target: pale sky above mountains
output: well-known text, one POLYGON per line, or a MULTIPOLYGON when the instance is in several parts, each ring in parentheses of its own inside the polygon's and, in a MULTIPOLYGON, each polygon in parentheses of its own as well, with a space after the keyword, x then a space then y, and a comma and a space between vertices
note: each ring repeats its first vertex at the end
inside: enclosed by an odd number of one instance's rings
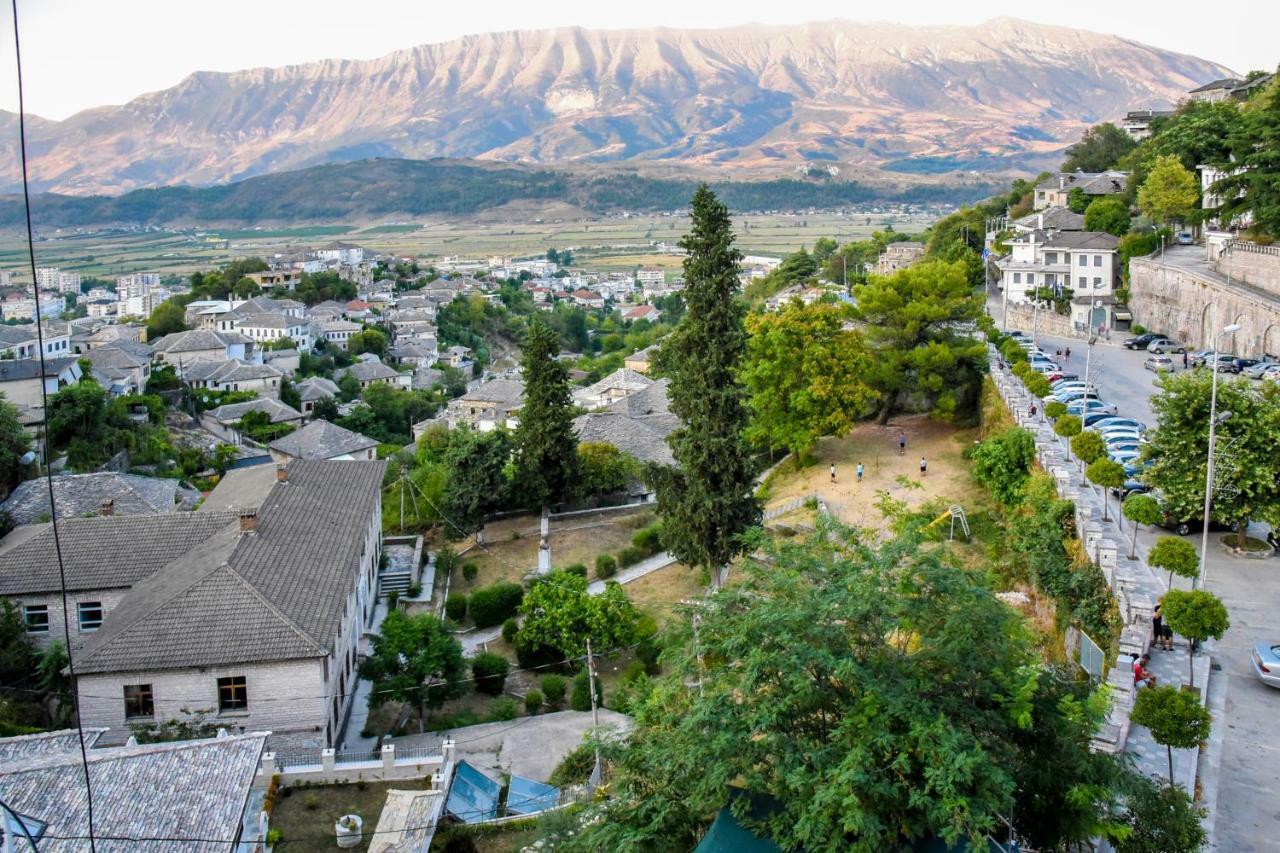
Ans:
MULTIPOLYGON (((959 4, 951 0, 922 0, 897 6, 851 3, 847 0, 811 0, 798 6, 769 0, 691 3, 686 0, 652 0, 636 4, 601 3, 596 0, 561 0, 552 4, 492 0, 480 3, 445 3, 414 0, 222 0, 216 3, 179 0, 20 0, 27 112, 56 120, 92 106, 123 103, 140 94, 170 87, 195 70, 229 71, 329 59, 369 59, 400 49, 481 32, 579 25, 588 28, 719 27, 750 23, 788 24, 842 17, 858 20, 891 20, 912 25, 977 24, 994 17, 1009 16, 1112 34, 1221 63, 1242 73, 1253 68, 1274 69, 1280 58, 1274 35, 1280 28, 1280 4, 1270 0, 1249 0, 1218 11, 1192 0, 1166 0, 1158 5, 1092 0, 1033 5, 1021 0, 986 0, 978 4, 959 4)), ((14 110, 17 104, 12 44, 13 22, 5 2, 0 63, 0 108, 14 110)))

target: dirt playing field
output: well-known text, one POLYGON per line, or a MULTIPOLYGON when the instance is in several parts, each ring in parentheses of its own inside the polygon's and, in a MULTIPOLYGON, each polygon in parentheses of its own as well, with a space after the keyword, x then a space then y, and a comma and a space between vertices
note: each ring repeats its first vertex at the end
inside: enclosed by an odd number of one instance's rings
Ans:
POLYGON ((827 503, 830 512, 845 523, 861 527, 879 527, 883 519, 874 506, 877 491, 886 491, 912 508, 939 498, 959 501, 972 492, 972 482, 962 453, 977 437, 977 431, 937 423, 924 416, 895 417, 888 425, 861 424, 845 437, 821 439, 812 450, 813 463, 799 471, 784 471, 772 477, 766 510, 799 497, 816 494, 827 503), (898 439, 900 431, 906 434, 905 454, 899 456, 898 439), (864 467, 863 480, 858 482, 855 469, 860 461, 864 467), (921 488, 904 487, 897 478, 902 477, 921 488), (927 474, 920 475, 921 457, 927 462, 927 474), (836 483, 831 483, 830 466, 836 465, 836 483))

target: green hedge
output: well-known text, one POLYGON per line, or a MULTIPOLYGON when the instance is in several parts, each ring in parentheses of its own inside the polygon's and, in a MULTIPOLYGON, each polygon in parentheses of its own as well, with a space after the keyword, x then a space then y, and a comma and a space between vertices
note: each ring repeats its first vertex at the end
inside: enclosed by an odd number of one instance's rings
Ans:
POLYGON ((502 624, 506 619, 515 616, 523 597, 524 591, 520 584, 509 582, 500 582, 478 589, 472 594, 469 605, 471 615, 477 627, 488 627, 502 624))
POLYGON ((454 592, 448 595, 445 604, 445 613, 448 618, 456 622, 461 622, 465 618, 468 606, 468 599, 466 595, 462 593, 454 592))

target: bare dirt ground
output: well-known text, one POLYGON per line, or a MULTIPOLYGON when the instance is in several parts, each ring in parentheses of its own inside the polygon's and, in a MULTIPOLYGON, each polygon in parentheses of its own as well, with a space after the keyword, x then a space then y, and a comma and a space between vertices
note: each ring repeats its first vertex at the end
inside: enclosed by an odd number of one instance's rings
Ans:
POLYGON ((811 452, 813 462, 802 470, 781 472, 772 479, 766 509, 805 495, 818 494, 842 522, 861 527, 878 527, 883 520, 874 505, 878 491, 887 491, 894 499, 906 501, 911 508, 938 499, 962 501, 974 489, 962 452, 977 439, 977 429, 961 429, 929 420, 926 416, 895 417, 888 425, 861 424, 845 437, 820 439, 811 452), (908 436, 904 455, 899 456, 898 439, 900 430, 908 436), (856 480, 856 466, 860 461, 865 468, 862 483, 856 480), (922 455, 927 463, 927 473, 922 477, 919 468, 922 455), (836 483, 830 483, 830 465, 836 464, 836 483), (921 488, 904 487, 899 481, 900 476, 921 488))

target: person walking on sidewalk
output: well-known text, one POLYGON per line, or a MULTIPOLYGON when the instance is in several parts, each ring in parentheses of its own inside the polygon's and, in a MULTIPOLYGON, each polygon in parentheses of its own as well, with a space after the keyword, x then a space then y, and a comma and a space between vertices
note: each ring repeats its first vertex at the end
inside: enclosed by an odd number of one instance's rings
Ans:
POLYGON ((1069 361, 1071 353, 1070 347, 1067 347, 1064 352, 1065 361, 1069 361))

